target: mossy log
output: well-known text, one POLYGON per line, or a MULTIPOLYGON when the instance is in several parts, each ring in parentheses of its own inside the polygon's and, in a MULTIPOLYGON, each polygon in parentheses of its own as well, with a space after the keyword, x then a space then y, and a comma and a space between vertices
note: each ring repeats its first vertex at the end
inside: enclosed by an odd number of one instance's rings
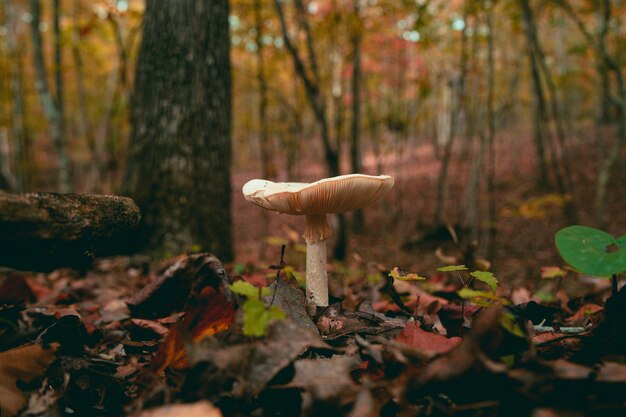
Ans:
POLYGON ((25 270, 46 271, 61 267, 70 267, 80 269, 88 268, 96 256, 104 256, 127 252, 132 249, 134 240, 133 233, 141 218, 139 207, 130 199, 125 197, 83 194, 34 193, 16 194, 0 191, 0 265, 25 270))

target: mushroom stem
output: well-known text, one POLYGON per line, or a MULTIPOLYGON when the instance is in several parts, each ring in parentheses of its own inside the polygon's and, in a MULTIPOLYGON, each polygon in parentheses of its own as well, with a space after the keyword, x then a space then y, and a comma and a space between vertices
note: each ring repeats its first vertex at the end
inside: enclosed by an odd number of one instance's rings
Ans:
POLYGON ((306 216, 306 224, 304 236, 307 243, 306 264, 306 283, 307 309, 310 314, 315 314, 316 306, 325 307, 329 305, 328 294, 328 282, 326 268, 327 259, 326 250, 326 239, 332 234, 332 230, 328 224, 326 214, 312 214, 306 216))
POLYGON ((326 256, 326 240, 310 243, 307 242, 306 267, 306 285, 307 305, 311 310, 315 310, 315 306, 325 307, 329 305, 328 290, 328 284, 326 268, 327 257, 326 256))

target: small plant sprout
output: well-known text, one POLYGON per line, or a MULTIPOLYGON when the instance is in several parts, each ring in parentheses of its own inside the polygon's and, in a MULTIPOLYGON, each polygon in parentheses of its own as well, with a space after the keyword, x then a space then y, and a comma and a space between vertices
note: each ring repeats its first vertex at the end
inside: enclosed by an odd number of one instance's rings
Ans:
POLYGON ((271 295, 271 289, 264 287, 257 287, 245 281, 237 281, 229 286, 233 292, 247 298, 243 305, 243 335, 260 337, 266 334, 270 320, 285 319, 285 313, 278 307, 272 305, 268 308, 262 298, 271 295))
POLYGON ((599 277, 612 277, 612 291, 615 296, 618 290, 617 275, 626 272, 626 235, 616 238, 605 232, 591 227, 575 225, 564 228, 558 231, 555 236, 556 247, 564 260, 575 269, 583 273, 599 277))
POLYGON ((349 212, 371 205, 380 199, 394 185, 394 179, 388 175, 374 176, 358 174, 353 174, 324 179, 311 183, 278 183, 257 179, 251 180, 244 185, 242 190, 246 199, 265 209, 291 215, 304 215, 306 220, 304 237, 307 244, 306 259, 306 289, 308 309, 311 313, 316 306, 325 307, 329 304, 327 275, 326 270, 326 241, 332 234, 332 230, 327 220, 327 214, 349 212))
POLYGON ((465 305, 465 300, 469 300, 475 304, 482 306, 488 306, 496 302, 503 302, 504 300, 496 295, 498 281, 492 272, 484 271, 473 271, 469 273, 471 278, 467 281, 464 280, 460 272, 465 271, 469 269, 464 265, 453 265, 437 268, 437 272, 456 272, 463 286, 464 287, 457 292, 463 301, 462 306, 462 314, 464 317, 465 305), (475 290, 469 287, 473 279, 480 281, 489 286, 491 291, 485 291, 475 290))

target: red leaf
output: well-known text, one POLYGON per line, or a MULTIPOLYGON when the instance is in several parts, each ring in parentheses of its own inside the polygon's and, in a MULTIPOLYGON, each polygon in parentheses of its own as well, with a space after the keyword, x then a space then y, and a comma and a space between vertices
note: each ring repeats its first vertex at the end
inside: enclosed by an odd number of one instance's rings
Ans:
POLYGON ((437 353, 444 353, 450 350, 460 343, 462 339, 458 337, 447 338, 447 337, 434 333, 428 332, 420 328, 418 324, 414 322, 408 323, 403 332, 395 340, 399 342, 418 350, 437 353))
MULTIPOLYGON (((196 341, 228 329, 234 320, 235 314, 235 309, 231 301, 221 292, 212 287, 205 287, 187 308, 181 326, 190 336, 192 340, 196 341)), ((152 363, 152 369, 160 375, 168 366, 177 369, 185 368, 188 363, 185 352, 184 341, 178 326, 174 326, 171 330, 168 337, 157 353, 152 363)))

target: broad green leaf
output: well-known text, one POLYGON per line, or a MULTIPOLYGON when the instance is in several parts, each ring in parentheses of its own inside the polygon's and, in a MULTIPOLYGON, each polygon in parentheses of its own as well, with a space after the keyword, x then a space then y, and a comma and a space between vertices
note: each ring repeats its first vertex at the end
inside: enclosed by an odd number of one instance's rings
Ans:
POLYGON ((496 277, 491 272, 485 271, 475 271, 470 273, 471 276, 480 281, 486 284, 491 288, 492 292, 496 291, 498 285, 498 281, 496 277))
POLYGON ((464 265, 449 265, 451 266, 446 266, 435 269, 440 272, 452 272, 465 270, 469 269, 464 265))
POLYGON ((285 313, 276 306, 272 306, 269 310, 265 308, 265 304, 262 300, 254 299, 248 299, 243 305, 243 309, 244 313, 243 318, 243 331, 246 336, 265 336, 270 320, 275 319, 285 319, 285 313))
POLYGON ((569 226, 556 233, 555 240, 557 248, 564 260, 577 270, 586 274, 604 277, 608 277, 626 271, 626 234, 616 239, 609 234, 594 228, 583 226, 569 226))
POLYGON ((398 267, 395 267, 390 271, 389 276, 395 279, 397 279, 401 281, 419 281, 427 279, 414 273, 403 274, 401 273, 400 272, 398 267))
POLYGON ((243 281, 237 281, 229 286, 232 291, 237 294, 244 296, 249 299, 259 299, 259 295, 266 296, 271 294, 271 290, 268 288, 260 288, 253 285, 247 282, 243 281))
POLYGON ((491 292, 475 290, 465 287, 458 291, 457 292, 460 297, 464 299, 482 298, 494 300, 498 300, 500 298, 491 292))

